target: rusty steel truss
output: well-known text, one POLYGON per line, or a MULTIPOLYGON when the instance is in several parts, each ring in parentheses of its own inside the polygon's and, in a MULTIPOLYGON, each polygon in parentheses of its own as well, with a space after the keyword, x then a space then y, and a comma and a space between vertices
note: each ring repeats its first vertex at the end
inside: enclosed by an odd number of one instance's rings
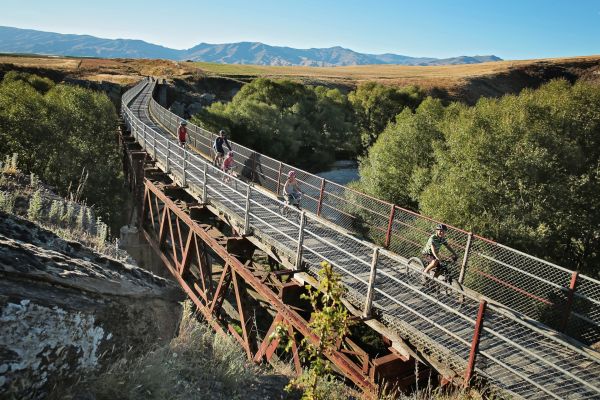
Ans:
MULTIPOLYGON (((239 342, 249 359, 255 362, 270 361, 278 349, 280 340, 277 336, 271 340, 272 334, 279 325, 285 328, 291 341, 291 354, 296 373, 303 371, 298 349, 301 338, 318 345, 319 339, 311 330, 307 321, 293 304, 303 287, 290 279, 297 271, 286 269, 271 272, 252 261, 253 245, 238 233, 228 236, 214 225, 201 222, 210 211, 202 204, 174 199, 171 193, 180 193, 175 186, 144 178, 143 183, 143 197, 140 215, 140 224, 144 237, 195 305, 206 321, 220 334, 229 334, 239 342), (251 318, 246 305, 251 290, 274 318, 260 340, 255 332, 251 333, 249 325, 251 318), (233 303, 241 335, 224 313, 223 304, 228 296, 235 299, 233 303)), ((333 364, 335 369, 366 393, 376 393, 378 380, 385 379, 401 388, 415 383, 413 371, 415 360, 400 354, 390 347, 389 354, 379 357, 372 357, 350 338, 342 338, 334 348, 328 348, 324 354, 333 364)), ((147 168, 146 174, 156 172, 153 168, 147 168)))

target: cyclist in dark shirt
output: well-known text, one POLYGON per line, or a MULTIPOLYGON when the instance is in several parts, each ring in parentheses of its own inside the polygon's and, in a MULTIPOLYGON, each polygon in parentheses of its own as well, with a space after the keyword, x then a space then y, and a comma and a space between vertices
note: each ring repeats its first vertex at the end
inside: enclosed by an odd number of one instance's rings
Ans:
POLYGON ((232 149, 226 137, 226 134, 224 130, 220 130, 219 135, 215 140, 213 147, 215 154, 213 161, 213 165, 220 167, 222 162, 224 158, 224 154, 225 154, 223 145, 226 145, 230 152, 232 149))

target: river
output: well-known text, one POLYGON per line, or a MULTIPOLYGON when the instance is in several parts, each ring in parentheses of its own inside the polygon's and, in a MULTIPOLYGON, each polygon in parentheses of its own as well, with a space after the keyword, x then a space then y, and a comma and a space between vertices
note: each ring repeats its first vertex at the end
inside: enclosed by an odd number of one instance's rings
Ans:
POLYGON ((327 180, 343 185, 346 185, 351 182, 359 179, 358 168, 358 162, 351 160, 339 160, 332 164, 329 170, 315 174, 327 180))

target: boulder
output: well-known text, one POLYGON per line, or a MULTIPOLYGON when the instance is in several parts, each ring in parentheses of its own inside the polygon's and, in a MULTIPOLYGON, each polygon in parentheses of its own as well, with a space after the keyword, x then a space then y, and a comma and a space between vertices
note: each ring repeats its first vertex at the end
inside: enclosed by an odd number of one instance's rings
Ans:
POLYGON ((0 398, 43 398, 58 385, 66 385, 85 374, 105 367, 115 360, 169 341, 176 333, 181 311, 179 303, 184 296, 177 286, 138 267, 127 265, 103 256, 76 242, 67 241, 33 223, 15 216, 0 212, 0 398))

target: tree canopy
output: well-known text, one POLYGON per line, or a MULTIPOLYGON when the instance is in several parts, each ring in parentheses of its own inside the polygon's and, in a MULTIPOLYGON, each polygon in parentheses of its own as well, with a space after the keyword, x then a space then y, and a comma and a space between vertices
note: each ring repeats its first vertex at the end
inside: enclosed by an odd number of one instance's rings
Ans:
POLYGON ((423 94, 416 86, 409 86, 402 88, 387 86, 374 82, 367 82, 358 86, 357 89, 349 94, 348 98, 355 110, 358 128, 360 133, 362 146, 362 150, 365 151, 374 143, 378 136, 395 117, 399 113, 406 108, 413 110, 418 106, 423 99, 423 94))
POLYGON ((214 131, 224 129, 230 132, 233 139, 242 144, 262 153, 310 170, 317 170, 326 166, 333 160, 336 151, 343 151, 355 154, 358 144, 354 126, 354 115, 352 107, 347 98, 339 90, 322 87, 313 87, 286 80, 272 80, 260 78, 244 86, 229 103, 215 103, 194 117, 191 121, 214 131))
POLYGON ((405 110, 385 129, 362 162, 360 187, 370 193, 421 211, 427 215, 490 237, 523 250, 593 274, 598 274, 600 239, 600 88, 586 83, 571 84, 563 80, 555 80, 536 90, 525 90, 518 95, 508 95, 498 99, 481 99, 473 108, 457 103, 444 107, 436 100, 428 99, 413 113, 405 110))
POLYGON ((115 222, 121 213, 123 200, 123 176, 115 134, 117 116, 113 104, 105 94, 74 86, 54 83, 48 79, 29 74, 10 71, 6 74, 0 85, 0 155, 17 153, 21 169, 37 174, 46 183, 56 188, 59 193, 67 195, 70 188, 74 192, 82 174, 88 175, 87 182, 83 189, 82 199, 95 206, 105 220, 115 222))

